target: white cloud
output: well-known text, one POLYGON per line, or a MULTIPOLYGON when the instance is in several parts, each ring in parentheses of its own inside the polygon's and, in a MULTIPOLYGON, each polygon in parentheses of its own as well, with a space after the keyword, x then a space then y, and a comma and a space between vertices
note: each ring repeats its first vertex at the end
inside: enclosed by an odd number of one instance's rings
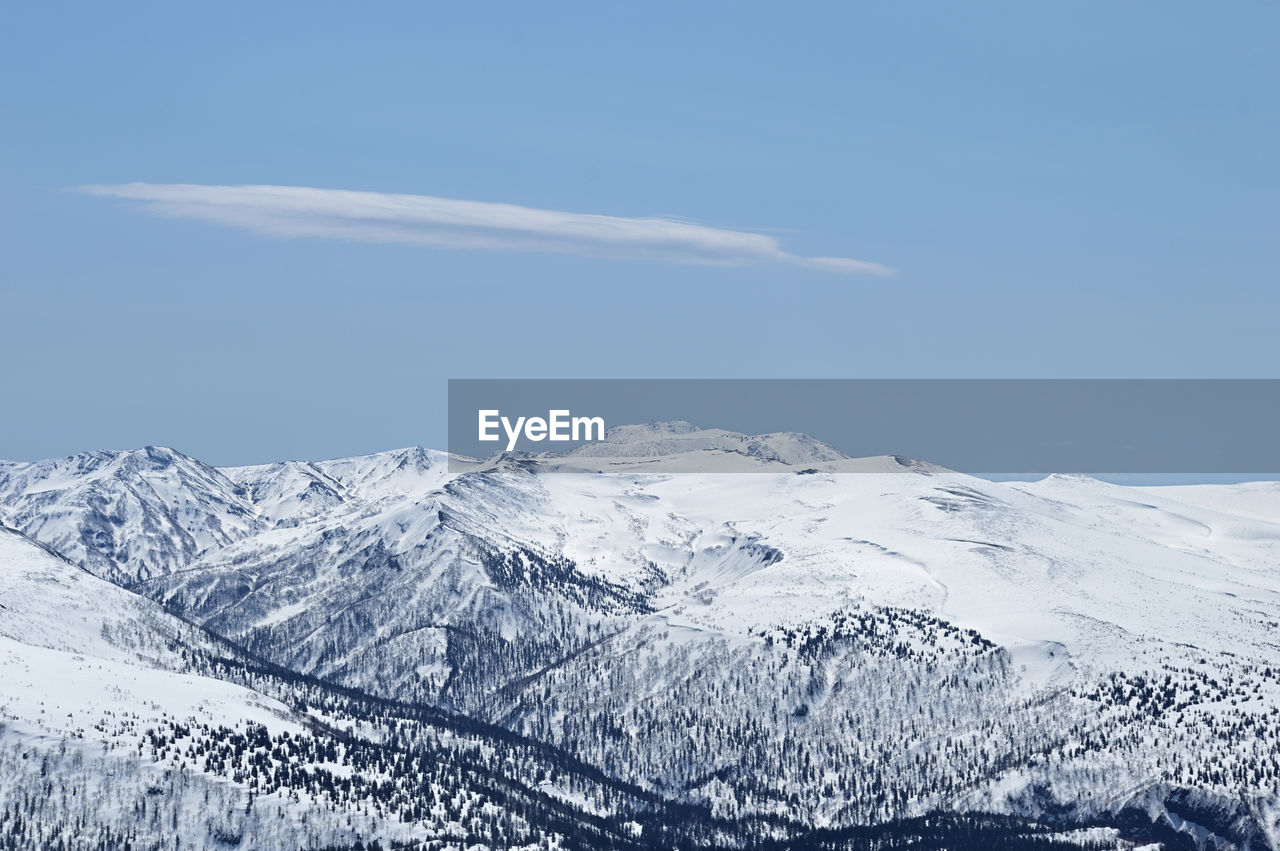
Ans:
POLYGON ((428 196, 267 185, 236 186, 132 183, 79 187, 89 194, 140 201, 148 211, 159 215, 195 219, 282 237, 321 237, 372 242, 418 244, 469 249, 544 251, 607 257, 646 258, 685 263, 728 265, 780 262, 845 274, 890 275, 893 270, 875 263, 839 257, 804 257, 785 252, 775 237, 760 233, 715 228, 667 218, 631 218, 540 209, 507 204, 459 200, 428 196))

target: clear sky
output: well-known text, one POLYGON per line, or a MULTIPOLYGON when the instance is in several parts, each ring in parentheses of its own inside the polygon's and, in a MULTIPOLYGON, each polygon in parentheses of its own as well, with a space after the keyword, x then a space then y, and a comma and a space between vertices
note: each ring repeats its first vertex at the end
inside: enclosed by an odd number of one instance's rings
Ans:
POLYGON ((330 457, 415 444, 444 446, 447 377, 1276 377, 1280 314, 1276 251, 1280 206, 1280 3, 1252 0, 1226 4, 1162 2, 470 4, 9 4, 0 31, 0 457, 22 459, 163 443, 215 463, 330 457), (300 187, 289 191, 216 189, 245 185, 300 187))

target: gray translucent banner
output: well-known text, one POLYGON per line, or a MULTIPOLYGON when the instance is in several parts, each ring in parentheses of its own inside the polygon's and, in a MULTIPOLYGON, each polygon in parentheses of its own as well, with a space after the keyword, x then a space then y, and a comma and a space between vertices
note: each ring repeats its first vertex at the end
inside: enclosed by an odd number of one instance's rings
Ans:
POLYGON ((760 471, 762 458, 815 451, 807 441, 743 442, 727 437, 695 441, 636 439, 638 435, 689 434, 688 427, 613 431, 620 426, 677 421, 749 435, 789 432, 804 433, 850 457, 897 455, 977 475, 1104 474, 1222 474, 1270 477, 1280 471, 1280 380, 1272 379, 554 379, 450 379, 448 450, 459 456, 486 460, 511 448, 518 453, 574 453, 572 458, 626 456, 632 449, 608 444, 621 436, 644 455, 665 455, 664 472, 707 471, 708 453, 716 454, 716 472, 760 471), (602 445, 598 444, 597 417, 611 432, 602 445), (534 428, 512 431, 500 423, 503 416, 511 427, 523 419, 534 428), (480 440, 482 411, 486 413, 490 440, 480 440))

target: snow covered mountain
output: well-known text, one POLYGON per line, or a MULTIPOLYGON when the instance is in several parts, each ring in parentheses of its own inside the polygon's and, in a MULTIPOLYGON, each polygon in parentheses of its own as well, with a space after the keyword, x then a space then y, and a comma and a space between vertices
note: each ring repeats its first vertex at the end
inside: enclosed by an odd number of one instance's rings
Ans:
POLYGON ((0 466, 0 500, 4 505, 4 522, 55 548, 103 578, 126 583, 180 569, 200 552, 227 544, 264 527, 242 489, 213 468, 165 447, 151 447, 127 452, 86 452, 63 459, 0 466))
POLYGON ((199 848, 360 848, 490 844, 495 847, 641 848, 633 834, 645 823, 655 839, 703 845, 719 830, 698 811, 672 816, 661 799, 613 782, 551 749, 456 716, 372 700, 262 666, 200 628, 165 613, 156 603, 103 581, 7 526, 0 529, 0 773, 0 848, 154 848, 199 848), (687 836, 692 824, 705 838, 687 836))
MULTIPOLYGON (((74 564, 10 532, 0 567, 41 557, 60 583, 103 589, 64 606, 89 625, 65 638, 34 639, 63 606, 3 585, 0 634, 32 652, 65 652, 252 690, 260 697, 220 713, 261 725, 261 707, 277 700, 280 735, 309 720, 298 695, 343 707, 367 741, 396 741, 406 717, 475 724, 491 749, 506 736, 544 755, 517 770, 485 764, 528 795, 550 764, 576 767, 549 800, 577 808, 561 823, 539 811, 503 834, 529 842, 638 843, 638 847, 742 847, 765 841, 788 847, 1092 847, 1280 848, 1280 484, 1131 489, 1079 476, 996 484, 904 458, 851 459, 803 434, 746 436, 679 423, 624 427, 566 457, 508 455, 451 468, 445 455, 417 448, 336 461, 215 469, 169 450, 84 454, 60 461, 0 465, 0 519, 74 564)), ((351 828, 390 842, 424 839, 447 822, 410 812, 405 832, 351 828)), ((0 718, 19 718, 6 676, 0 718)), ((23 694, 57 690, 29 673, 23 694)), ((437 734, 433 764, 456 764, 458 750, 441 755, 437 734)), ((200 717, 180 700, 168 718, 200 717)), ((60 726, 40 733, 49 741, 73 734, 60 726)))
POLYGON ((845 460, 848 456, 804 433, 777 433, 752 436, 719 429, 701 429, 687 422, 677 421, 616 426, 608 430, 604 440, 585 444, 572 453, 580 457, 613 457, 650 458, 710 451, 735 452, 765 461, 773 461, 793 465, 845 460))

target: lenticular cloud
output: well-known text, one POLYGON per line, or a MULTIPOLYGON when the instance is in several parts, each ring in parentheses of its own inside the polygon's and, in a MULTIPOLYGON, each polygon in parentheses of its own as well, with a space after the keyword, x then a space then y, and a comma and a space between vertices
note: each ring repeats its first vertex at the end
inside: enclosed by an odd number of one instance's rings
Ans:
POLYGON ((415 244, 466 249, 544 251, 605 257, 654 259, 673 262, 725 265, 785 263, 841 274, 890 275, 892 270, 880 264, 840 257, 804 257, 784 251, 775 237, 761 233, 716 228, 668 218, 635 218, 540 209, 510 204, 462 200, 430 196, 268 185, 129 184, 81 186, 86 193, 141 202, 149 212, 242 228, 274 237, 317 237, 373 242, 415 244))

